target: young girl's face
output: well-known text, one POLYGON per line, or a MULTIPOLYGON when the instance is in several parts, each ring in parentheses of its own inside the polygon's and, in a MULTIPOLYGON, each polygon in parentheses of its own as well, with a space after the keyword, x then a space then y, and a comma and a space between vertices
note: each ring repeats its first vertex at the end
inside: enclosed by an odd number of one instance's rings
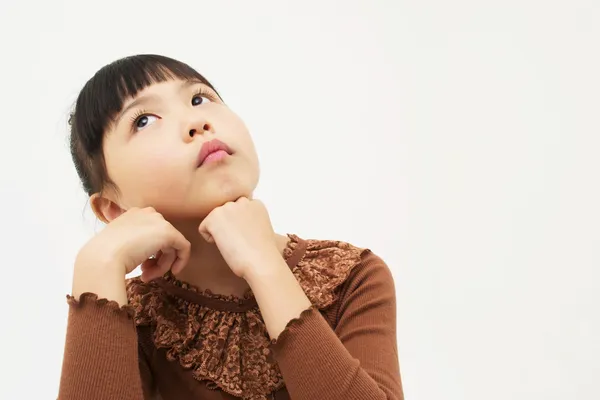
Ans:
POLYGON ((229 201, 234 201, 241 196, 250 197, 258 182, 259 169, 256 151, 244 122, 226 106, 212 89, 202 83, 178 80, 169 80, 148 86, 135 97, 127 100, 106 135, 103 146, 108 175, 119 189, 119 196, 112 199, 124 210, 133 207, 153 207, 167 218, 202 218, 215 208, 229 201), (199 166, 199 155, 204 144, 217 139, 229 148, 229 154, 215 161, 208 161, 199 166))

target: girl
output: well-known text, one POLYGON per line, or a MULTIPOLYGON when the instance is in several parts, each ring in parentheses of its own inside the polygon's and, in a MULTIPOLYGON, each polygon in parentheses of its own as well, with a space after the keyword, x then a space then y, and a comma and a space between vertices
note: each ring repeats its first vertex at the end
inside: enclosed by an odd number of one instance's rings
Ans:
POLYGON ((68 296, 69 314, 59 399, 251 399, 338 400, 403 398, 397 355, 395 292, 392 277, 386 264, 371 252, 340 241, 302 239, 295 235, 274 234, 265 205, 252 197, 259 178, 259 165, 252 140, 243 121, 226 106, 215 89, 203 76, 182 62, 158 55, 139 55, 121 59, 100 69, 83 87, 71 116, 70 146, 73 160, 95 215, 108 225, 79 251, 75 262, 72 296, 68 296), (142 276, 125 280, 125 276, 141 264, 142 276))

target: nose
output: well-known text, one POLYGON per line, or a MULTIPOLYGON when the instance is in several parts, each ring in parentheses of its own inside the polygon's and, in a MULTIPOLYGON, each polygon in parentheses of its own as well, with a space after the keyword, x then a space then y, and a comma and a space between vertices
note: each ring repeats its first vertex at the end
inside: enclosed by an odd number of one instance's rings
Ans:
POLYGON ((195 116, 190 122, 186 130, 184 135, 186 140, 192 139, 197 135, 203 135, 208 132, 214 133, 214 129, 212 124, 205 118, 201 116, 195 116))

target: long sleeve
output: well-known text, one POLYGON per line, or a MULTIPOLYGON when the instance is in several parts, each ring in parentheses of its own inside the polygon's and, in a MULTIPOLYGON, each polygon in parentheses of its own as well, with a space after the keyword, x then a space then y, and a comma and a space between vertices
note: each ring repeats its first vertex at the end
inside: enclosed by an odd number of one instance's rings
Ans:
POLYGON ((72 297, 68 296, 69 312, 65 347, 58 400, 110 400, 114 399, 127 400, 142 400, 151 398, 152 390, 151 375, 143 354, 139 354, 136 330, 132 317, 133 310, 126 306, 120 308, 116 302, 110 302, 104 299, 98 300, 96 295, 89 293, 83 293, 78 301, 72 297))
POLYGON ((347 285, 340 295, 336 329, 332 329, 327 321, 315 307, 308 309, 297 319, 291 321, 271 348, 280 368, 291 398, 295 400, 310 400, 320 398, 331 400, 374 399, 403 400, 403 394, 398 361, 396 330, 396 311, 395 290, 392 276, 385 263, 371 252, 366 252, 362 261, 349 276, 347 285))

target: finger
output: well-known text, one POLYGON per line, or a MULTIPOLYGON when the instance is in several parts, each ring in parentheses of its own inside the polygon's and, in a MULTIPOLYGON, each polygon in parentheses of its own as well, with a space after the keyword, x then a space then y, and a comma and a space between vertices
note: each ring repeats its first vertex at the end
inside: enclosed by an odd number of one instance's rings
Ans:
POLYGON ((179 273, 187 264, 190 258, 191 246, 190 242, 178 231, 174 229, 174 232, 170 246, 175 252, 175 257, 174 261, 171 265, 167 266, 172 269, 174 273, 179 273))
POLYGON ((176 254, 174 250, 163 250, 161 258, 154 260, 148 260, 143 267, 142 279, 145 283, 162 277, 170 270, 176 258, 176 254))
POLYGON ((158 251, 153 255, 152 259, 158 260, 162 257, 163 253, 160 249, 159 251, 158 251))
POLYGON ((162 277, 166 272, 170 270, 176 258, 176 253, 174 249, 164 250, 162 256, 157 264, 157 273, 161 274, 162 277))
POLYGON ((152 259, 149 259, 141 265, 143 275, 142 280, 146 282, 162 277, 171 267, 176 257, 175 249, 168 248, 170 249, 160 250, 156 253, 156 257, 152 259))
POLYGON ((155 266, 158 260, 159 259, 147 259, 140 265, 142 273, 146 271, 148 271, 155 266))
POLYGON ((187 257, 176 257, 171 267, 172 272, 176 275, 177 274, 181 272, 187 265, 189 260, 189 256, 187 257))
POLYGON ((154 255, 149 256, 147 260, 141 264, 142 271, 150 266, 153 265, 159 260, 162 255, 162 250, 161 252, 160 250, 153 254, 154 255), (155 261, 153 262, 150 261, 155 261))
POLYGON ((214 240, 212 236, 208 230, 208 227, 207 218, 205 218, 200 225, 198 229, 198 230, 200 234, 204 239, 206 241, 209 243, 214 243, 214 240))
POLYGON ((206 231, 200 231, 201 236, 209 243, 214 243, 214 239, 211 234, 206 231))
POLYGON ((173 263, 171 269, 172 273, 175 275, 179 274, 186 266, 187 265, 187 261, 184 261, 186 260, 180 258, 176 258, 173 263))
POLYGON ((142 282, 148 282, 153 279, 154 273, 154 271, 157 267, 158 259, 146 259, 141 265, 141 272, 142 270, 141 278, 142 282))

